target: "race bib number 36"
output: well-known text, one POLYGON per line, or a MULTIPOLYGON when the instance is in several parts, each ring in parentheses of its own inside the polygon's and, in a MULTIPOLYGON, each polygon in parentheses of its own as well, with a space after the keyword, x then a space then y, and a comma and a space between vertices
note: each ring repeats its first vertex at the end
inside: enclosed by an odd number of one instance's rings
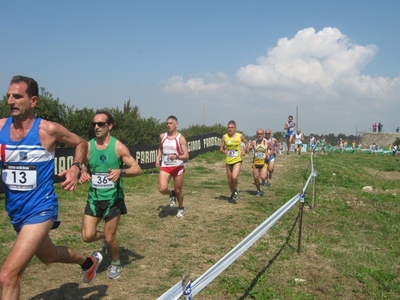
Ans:
POLYGON ((27 191, 35 189, 37 184, 37 175, 36 166, 29 166, 11 165, 3 165, 2 174, 2 180, 7 186, 10 190, 21 191, 27 191))
POLYGON ((109 173, 93 173, 92 176, 92 187, 95 188, 99 189, 112 188, 114 187, 114 182, 110 180, 107 178, 108 174, 109 173))

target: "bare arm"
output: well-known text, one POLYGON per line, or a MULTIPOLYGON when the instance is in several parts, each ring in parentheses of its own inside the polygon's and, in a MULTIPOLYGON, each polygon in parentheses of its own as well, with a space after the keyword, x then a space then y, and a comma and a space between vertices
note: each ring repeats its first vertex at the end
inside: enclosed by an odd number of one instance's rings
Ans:
POLYGON ((284 126, 284 130, 286 130, 290 127, 288 123, 289 122, 285 122, 284 126))
POLYGON ((8 118, 3 118, 1 119, 0 120, 0 129, 1 131, 3 127, 7 119, 8 118))
POLYGON ((221 141, 221 143, 219 151, 224 154, 225 154, 226 156, 227 152, 225 148, 225 135, 223 135, 221 141))
MULTIPOLYGON (((42 120, 39 129, 39 133, 42 145, 46 148, 47 151, 52 152, 54 151, 57 142, 66 144, 70 146, 75 148, 74 161, 75 162, 85 163, 87 154, 88 147, 88 143, 83 139, 77 135, 69 131, 63 126, 57 123, 44 120, 42 120)), ((62 188, 68 191, 72 191, 76 189, 77 184, 78 180, 78 176, 80 171, 77 166, 73 165, 69 170, 65 170, 58 174, 59 177, 65 176, 65 180, 62 182, 60 184, 62 188)))
POLYGON ((248 150, 248 151, 252 150, 255 146, 256 141, 254 140, 252 140, 249 145, 248 150))
MULTIPOLYGON (((91 178, 92 177, 88 174, 88 170, 86 164, 83 164, 81 172, 81 177, 80 175, 79 182, 82 183, 89 182, 91 178)), ((87 160, 86 160, 87 162, 89 158, 90 148, 90 144, 91 143, 87 142, 88 146, 87 160)))
POLYGON ((182 149, 183 154, 179 155, 179 159, 185 162, 186 161, 190 160, 189 159, 188 144, 185 137, 182 134, 179 141, 182 149))
POLYGON ((274 155, 274 151, 271 143, 268 139, 266 142, 268 143, 266 143, 268 150, 268 155, 267 159, 269 159, 269 158, 273 153, 274 155))
POLYGON ((280 145, 277 140, 277 139, 274 138, 273 141, 275 145, 276 153, 277 154, 278 153, 280 149, 280 145))
POLYGON ((130 177, 141 175, 142 171, 140 166, 132 156, 127 146, 118 140, 116 142, 116 149, 115 149, 117 157, 121 159, 124 164, 128 167, 122 171, 122 169, 110 169, 107 178, 110 180, 115 181, 119 179, 119 177, 123 175, 123 171, 125 176, 130 177))
POLYGON ((248 151, 248 142, 246 138, 242 133, 241 135, 241 141, 245 143, 245 146, 242 153, 242 156, 246 156, 245 155, 248 151))
POLYGON ((159 147, 157 152, 157 156, 155 164, 155 165, 158 169, 160 166, 160 162, 162 154, 162 147, 161 143, 163 138, 163 134, 161 134, 159 138, 159 147))

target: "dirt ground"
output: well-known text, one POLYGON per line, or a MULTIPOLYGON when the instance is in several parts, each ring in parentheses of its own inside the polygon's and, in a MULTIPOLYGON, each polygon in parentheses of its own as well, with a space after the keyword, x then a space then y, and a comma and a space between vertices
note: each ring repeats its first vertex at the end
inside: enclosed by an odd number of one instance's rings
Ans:
MULTIPOLYGON (((196 179, 186 175, 184 186, 186 214, 184 219, 176 219, 176 209, 168 206, 167 198, 159 194, 157 187, 157 174, 142 176, 154 176, 154 183, 144 188, 137 186, 137 193, 127 194, 126 201, 129 214, 123 217, 118 233, 121 252, 121 261, 125 267, 119 280, 107 280, 107 270, 111 259, 106 255, 98 271, 98 276, 93 284, 83 284, 79 267, 71 265, 55 264, 47 266, 37 262, 31 263, 25 272, 21 287, 21 299, 43 300, 64 299, 156 299, 178 282, 185 271, 190 271, 193 279, 201 275, 242 240, 248 233, 261 224, 265 217, 260 214, 246 210, 246 201, 271 201, 271 211, 276 210, 281 205, 274 205, 273 187, 264 189, 265 195, 261 198, 255 198, 255 189, 251 175, 250 156, 246 155, 244 162, 239 187, 241 199, 234 205, 227 201, 230 195, 226 180, 224 161, 212 165, 199 162, 195 159, 186 164, 186 171, 188 175, 192 168, 203 168, 207 171, 196 179), (238 229, 231 232, 227 229, 232 226, 238 229), (209 188, 205 191, 204 186, 208 184, 209 188)), ((54 241, 60 240, 68 244, 68 239, 76 241, 80 236, 81 208, 75 213, 71 213, 76 203, 72 203, 69 211, 67 203, 60 202, 65 209, 60 212, 61 229, 51 233, 54 241)), ((287 167, 297 159, 294 154, 288 156, 284 154, 277 157, 272 185, 277 184, 287 173, 287 167)), ((95 250, 100 250, 100 243, 87 244, 81 243, 77 249, 83 253, 90 253, 95 250)), ((213 299, 213 296, 197 295, 195 299, 213 299)), ((272 250, 269 255, 273 256, 277 250, 272 250)), ((234 299, 227 297, 223 299, 234 299)))

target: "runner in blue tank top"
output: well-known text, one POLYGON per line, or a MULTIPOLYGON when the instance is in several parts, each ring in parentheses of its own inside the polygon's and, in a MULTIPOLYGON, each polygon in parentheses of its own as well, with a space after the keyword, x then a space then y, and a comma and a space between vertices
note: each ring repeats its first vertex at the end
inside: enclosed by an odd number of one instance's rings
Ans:
POLYGON ((33 257, 37 256, 43 263, 48 264, 56 262, 80 264, 82 268, 84 282, 90 282, 94 280, 97 268, 102 259, 101 254, 96 252, 90 256, 86 257, 67 247, 55 246, 49 236, 50 230, 59 227, 58 214, 58 200, 53 188, 54 160, 55 147, 57 142, 66 144, 75 147, 75 162, 70 169, 62 171, 59 175, 66 178, 60 185, 67 191, 74 191, 77 185, 81 164, 85 159, 87 151, 87 143, 78 136, 70 132, 60 124, 40 119, 35 116, 34 109, 39 99, 37 82, 31 78, 23 76, 14 76, 11 80, 7 95, 11 117, 0 119, 0 153, 2 172, 2 185, 5 195, 6 210, 15 229, 18 233, 16 241, 0 270, 1 299, 20 299, 20 283, 24 271, 33 257))
POLYGON ((296 131, 296 125, 294 121, 293 120, 293 116, 290 115, 288 118, 288 122, 287 120, 284 125, 284 130, 286 130, 286 135, 285 135, 287 146, 287 153, 289 156, 289 152, 291 148, 291 144, 293 140, 294 135, 296 131))

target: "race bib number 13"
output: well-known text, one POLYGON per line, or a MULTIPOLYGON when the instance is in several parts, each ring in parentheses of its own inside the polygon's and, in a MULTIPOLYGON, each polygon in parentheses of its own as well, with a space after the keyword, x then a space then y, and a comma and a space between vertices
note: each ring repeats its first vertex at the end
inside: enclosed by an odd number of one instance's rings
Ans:
POLYGON ((10 190, 19 191, 27 191, 35 189, 37 184, 37 175, 36 166, 28 166, 12 165, 6 164, 8 165, 3 165, 2 174, 2 180, 7 186, 10 190))

